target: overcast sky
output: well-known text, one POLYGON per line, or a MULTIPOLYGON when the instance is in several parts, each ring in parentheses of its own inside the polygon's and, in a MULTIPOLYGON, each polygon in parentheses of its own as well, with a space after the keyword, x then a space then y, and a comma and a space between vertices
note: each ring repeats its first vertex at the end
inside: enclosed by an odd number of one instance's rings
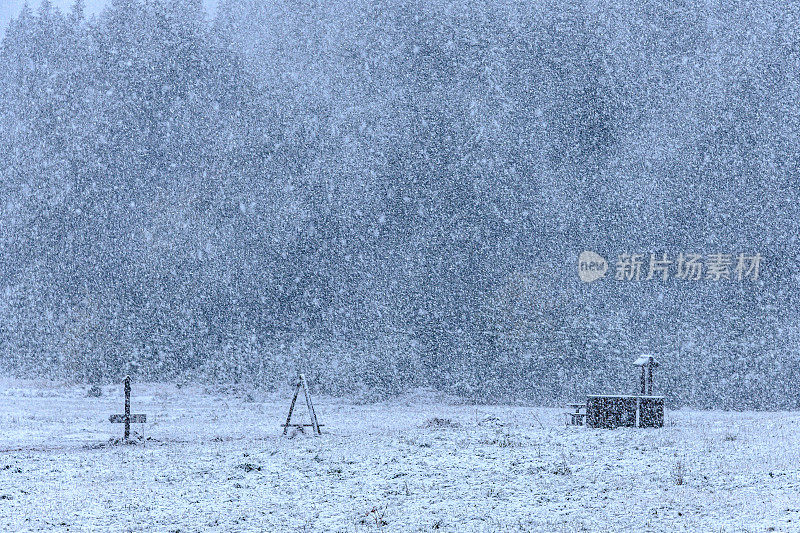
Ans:
MULTIPOLYGON (((19 13, 26 0, 0 0, 0 35, 4 35, 8 22, 12 17, 16 17, 19 13)), ((87 16, 101 11, 104 6, 108 4, 112 0, 85 0, 87 16)), ((67 11, 74 2, 74 0, 51 0, 52 4, 63 11, 67 11)), ((219 0, 202 0, 208 15, 212 15, 219 0)), ((40 0, 28 0, 28 4, 34 9, 38 8, 40 0)))

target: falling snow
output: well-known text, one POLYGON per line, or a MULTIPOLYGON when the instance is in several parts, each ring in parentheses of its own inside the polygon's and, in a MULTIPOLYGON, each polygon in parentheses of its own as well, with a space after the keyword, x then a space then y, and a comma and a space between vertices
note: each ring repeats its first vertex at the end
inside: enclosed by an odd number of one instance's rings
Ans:
MULTIPOLYGON (((472 473, 487 484, 493 467, 482 441, 488 431, 453 404, 480 406, 493 416, 517 406, 509 431, 525 446, 524 458, 504 452, 502 474, 512 485, 479 497, 480 506, 496 499, 503 514, 457 511, 435 499, 423 474, 408 477, 426 488, 409 509, 432 505, 444 513, 413 522, 401 496, 376 501, 371 523, 358 522, 361 506, 318 520, 294 510, 261 527, 319 530, 381 527, 380 502, 396 507, 385 514, 389 529, 439 528, 615 528, 614 519, 582 513, 579 500, 601 505, 597 486, 609 466, 582 455, 581 446, 595 446, 606 459, 635 445, 656 450, 652 465, 641 456, 623 469, 637 491, 664 490, 669 514, 679 505, 666 478, 668 453, 686 454, 692 490, 741 486, 734 520, 721 522, 709 499, 691 521, 622 513, 642 529, 787 528, 789 517, 746 506, 748 494, 763 503, 787 492, 755 471, 747 480, 735 480, 739 465, 763 455, 761 429, 778 427, 798 455, 794 412, 800 409, 800 187, 800 8, 792 2, 547 2, 511 0, 358 1, 164 0, 44 1, 37 5, 11 1, 0 15, 0 295, 0 426, 0 496, 24 507, 0 518, 13 528, 108 527, 112 522, 47 517, 54 488, 41 477, 56 453, 70 477, 87 461, 109 465, 118 449, 108 443, 107 414, 87 420, 76 402, 59 422, 70 439, 52 433, 38 449, 28 409, 59 417, 63 390, 108 391, 126 375, 154 391, 214 386, 251 395, 272 423, 284 415, 282 399, 300 372, 327 406, 346 405, 329 423, 334 453, 317 439, 311 445, 327 469, 341 468, 367 504, 382 474, 338 463, 374 444, 374 453, 400 462, 381 472, 406 475, 407 461, 434 461, 451 448, 475 458, 472 473), (632 361, 642 353, 656 354, 655 392, 664 396, 668 422, 659 434, 566 432, 550 409, 600 393, 633 394, 639 381, 632 361), (551 478, 555 498, 533 519, 520 510, 538 489, 525 485, 532 461, 548 471, 560 456, 562 449, 574 475, 551 478), (451 399, 432 403, 425 417, 461 421, 444 432, 420 426, 420 403, 398 401, 419 390, 451 399), (716 440, 705 449, 709 423, 741 427, 735 456, 716 440), (400 421, 388 435, 376 435, 362 419, 373 404, 400 421), (38 473, 21 484, 7 476, 6 466, 38 473), (16 401, 22 382, 46 404, 16 401), (549 426, 528 427, 535 413, 548 413, 549 426), (564 509, 553 503, 573 491, 580 495, 564 509), (413 425, 409 443, 395 433, 413 425), (728 461, 716 468, 702 453, 728 461), (33 503, 23 491, 45 494, 33 503)), ((222 452, 230 463, 245 448, 268 468, 323 469, 265 429, 222 452), (273 445, 282 449, 281 460, 267 458, 273 445)), ((162 408, 144 428, 159 440, 140 445, 174 454, 211 453, 208 442, 175 442, 174 415, 162 408)), ((146 528, 168 527, 141 508, 116 510, 146 528)), ((786 478, 797 479, 796 461, 776 460, 786 478)), ((219 412, 221 427, 243 413, 228 406, 219 412)), ((458 463, 446 464, 445 483, 459 483, 458 463)), ((220 529, 254 529, 227 515, 220 529)), ((177 521, 178 528, 214 528, 209 522, 177 521)), ((216 481, 232 473, 211 465, 216 481)))

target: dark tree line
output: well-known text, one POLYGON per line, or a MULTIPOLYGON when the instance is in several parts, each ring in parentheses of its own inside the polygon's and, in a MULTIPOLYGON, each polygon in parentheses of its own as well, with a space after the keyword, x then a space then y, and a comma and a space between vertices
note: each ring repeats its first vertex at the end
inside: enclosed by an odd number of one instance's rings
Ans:
POLYGON ((480 400, 527 399, 546 403, 593 391, 631 389, 636 381, 630 363, 643 350, 662 359, 658 382, 674 404, 753 408, 798 406, 797 286, 798 188, 798 32, 790 8, 776 1, 743 7, 624 2, 603 6, 491 1, 360 0, 353 2, 226 0, 210 20, 197 0, 116 0, 100 15, 86 20, 80 0, 65 14, 44 1, 36 11, 27 8, 7 27, 0 54, 0 363, 14 372, 85 381, 111 379, 129 370, 149 379, 200 378, 275 385, 300 368, 330 392, 373 394, 429 385, 480 400), (764 264, 760 282, 579 282, 575 259, 584 248, 598 251, 613 263, 624 252, 762 253, 764 264))

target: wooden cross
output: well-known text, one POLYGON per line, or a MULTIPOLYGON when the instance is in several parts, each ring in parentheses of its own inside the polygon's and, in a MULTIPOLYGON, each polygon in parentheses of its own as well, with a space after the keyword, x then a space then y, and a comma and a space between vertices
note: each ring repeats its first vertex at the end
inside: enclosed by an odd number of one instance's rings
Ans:
POLYGON ((315 411, 313 406, 304 375, 300 374, 299 379, 296 385, 294 395, 292 399, 286 422, 283 426, 284 428, 283 434, 286 435, 289 427, 297 427, 301 428, 310 426, 316 434, 321 434, 320 428, 322 425, 318 423, 315 411), (301 388, 303 389, 308 410, 311 420, 311 424, 292 424, 291 419, 292 413, 299 393, 301 388))
POLYGON ((128 441, 130 434, 130 423, 146 423, 146 414, 130 414, 130 406, 131 380, 130 376, 126 376, 124 383, 125 402, 124 407, 124 414, 111 415, 109 419, 111 423, 124 423, 124 439, 128 441))

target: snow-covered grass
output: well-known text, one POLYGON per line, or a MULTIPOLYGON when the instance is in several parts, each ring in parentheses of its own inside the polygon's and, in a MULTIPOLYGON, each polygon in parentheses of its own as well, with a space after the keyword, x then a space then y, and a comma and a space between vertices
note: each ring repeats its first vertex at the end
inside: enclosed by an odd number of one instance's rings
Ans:
POLYGON ((668 412, 666 428, 601 430, 564 427, 560 409, 463 405, 433 394, 419 393, 377 404, 359 405, 333 398, 314 398, 324 435, 283 437, 279 427, 285 418, 291 393, 265 395, 256 391, 247 394, 159 384, 134 384, 133 413, 148 413, 148 423, 135 429, 145 437, 136 444, 116 445, 109 440, 121 434, 121 426, 108 423, 108 414, 122 412, 121 386, 104 386, 102 398, 87 397, 85 388, 10 380, 0 381, 0 530, 139 531, 676 531, 800 531, 800 413, 668 412))

